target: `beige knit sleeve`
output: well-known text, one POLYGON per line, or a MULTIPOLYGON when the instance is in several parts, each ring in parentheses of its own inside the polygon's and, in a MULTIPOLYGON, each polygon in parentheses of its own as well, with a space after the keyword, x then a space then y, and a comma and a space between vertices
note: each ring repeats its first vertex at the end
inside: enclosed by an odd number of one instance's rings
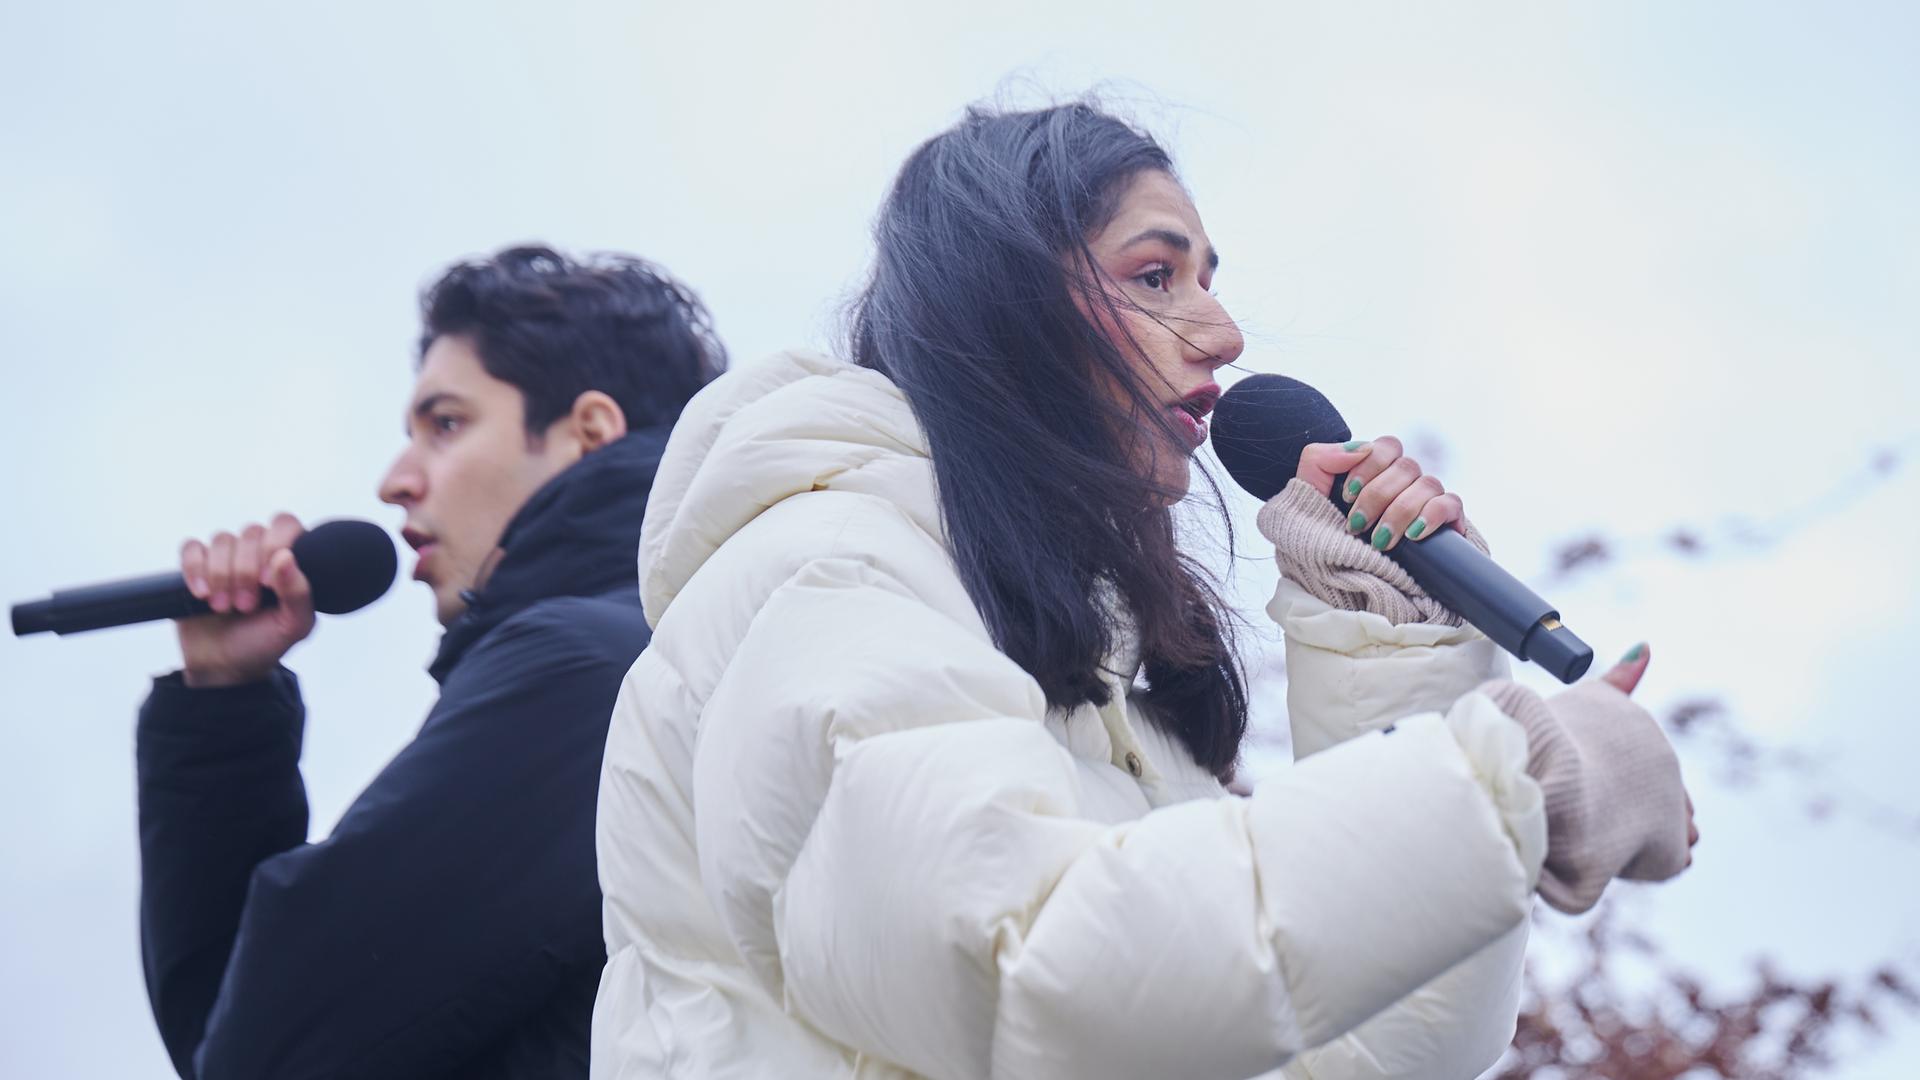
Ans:
POLYGON ((1676 755, 1654 718, 1617 689, 1595 679, 1546 699, 1511 681, 1486 682, 1479 690, 1523 727, 1528 741, 1527 773, 1539 784, 1544 800, 1547 825, 1547 851, 1537 889, 1542 898, 1559 910, 1575 915, 1594 907, 1611 879, 1663 880, 1677 875, 1689 862, 1687 797, 1676 755))
MULTIPOLYGON (((1257 518, 1258 529, 1274 544, 1281 573, 1317 599, 1339 610, 1374 612, 1394 624, 1422 623, 1458 627, 1463 621, 1428 595, 1397 562, 1374 550, 1367 541, 1347 531, 1345 519, 1326 496, 1296 478, 1264 505, 1257 518)), ((1483 537, 1468 523, 1462 523, 1465 536, 1485 553, 1488 549, 1483 537)))

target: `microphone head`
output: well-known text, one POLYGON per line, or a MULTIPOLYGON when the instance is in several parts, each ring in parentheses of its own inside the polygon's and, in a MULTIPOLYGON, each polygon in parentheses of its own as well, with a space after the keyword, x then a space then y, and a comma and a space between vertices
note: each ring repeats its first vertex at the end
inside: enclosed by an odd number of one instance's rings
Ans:
POLYGON ((296 563, 310 581, 316 610, 328 614, 345 614, 372 603, 390 588, 397 574, 398 558, 393 541, 382 527, 364 520, 342 519, 321 523, 300 536, 291 547, 296 563))
POLYGON ((1350 429, 1335 407, 1319 391, 1297 380, 1276 374, 1258 374, 1232 385, 1215 405, 1211 425, 1211 442, 1221 463, 1240 486, 1264 502, 1280 492, 1295 475, 1305 446, 1316 443, 1343 443, 1351 439, 1350 429))

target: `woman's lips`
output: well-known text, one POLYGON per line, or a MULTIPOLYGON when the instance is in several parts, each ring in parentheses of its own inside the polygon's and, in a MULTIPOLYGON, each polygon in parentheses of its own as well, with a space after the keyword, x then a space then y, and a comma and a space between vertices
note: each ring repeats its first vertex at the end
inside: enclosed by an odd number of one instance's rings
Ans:
POLYGON ((1179 418, 1183 430, 1187 437, 1189 452, 1195 451, 1206 441, 1208 432, 1208 416, 1221 396, 1221 389, 1216 383, 1208 382, 1190 392, 1172 408, 1179 418))
POLYGON ((1207 420, 1194 416, 1187 408, 1176 406, 1170 410, 1176 415, 1188 440, 1190 451, 1196 450, 1207 440, 1207 420))

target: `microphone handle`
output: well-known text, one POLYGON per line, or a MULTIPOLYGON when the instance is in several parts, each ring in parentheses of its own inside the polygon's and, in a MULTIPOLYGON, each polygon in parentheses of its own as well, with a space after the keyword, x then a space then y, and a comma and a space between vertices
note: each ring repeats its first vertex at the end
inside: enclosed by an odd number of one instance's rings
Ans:
MULTIPOLYGON (((1590 668, 1594 651, 1560 622, 1558 611, 1480 551, 1466 537, 1449 525, 1417 542, 1404 539, 1385 554, 1402 565, 1430 596, 1515 656, 1537 664, 1566 684, 1574 683, 1590 668)), ((1345 514, 1351 510, 1334 494, 1344 489, 1345 477, 1336 478, 1330 500, 1345 514)))
MULTIPOLYGON (((16 636, 45 632, 61 635, 149 621, 184 618, 211 613, 211 608, 190 593, 181 574, 177 570, 103 584, 56 591, 48 599, 14 605, 11 609, 12 630, 16 636)), ((259 610, 276 605, 278 599, 270 590, 261 589, 259 610)))

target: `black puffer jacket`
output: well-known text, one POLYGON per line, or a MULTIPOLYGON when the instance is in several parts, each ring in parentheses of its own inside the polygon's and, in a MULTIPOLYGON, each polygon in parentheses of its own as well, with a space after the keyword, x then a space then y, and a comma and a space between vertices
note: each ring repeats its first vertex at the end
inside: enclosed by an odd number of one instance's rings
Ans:
POLYGON ((176 674, 158 679, 139 716, 137 755, 143 882, 141 913, 146 979, 163 1039, 182 1077, 585 1077, 592 1004, 604 958, 593 841, 597 783, 609 716, 620 682, 649 637, 636 589, 636 550, 646 497, 667 433, 641 431, 589 455, 539 490, 508 525, 494 570, 463 616, 446 631, 431 670, 442 692, 419 733, 360 795, 326 840, 307 844, 308 810, 298 764, 305 713, 296 681, 284 667, 263 683, 227 689, 189 690, 176 674))

